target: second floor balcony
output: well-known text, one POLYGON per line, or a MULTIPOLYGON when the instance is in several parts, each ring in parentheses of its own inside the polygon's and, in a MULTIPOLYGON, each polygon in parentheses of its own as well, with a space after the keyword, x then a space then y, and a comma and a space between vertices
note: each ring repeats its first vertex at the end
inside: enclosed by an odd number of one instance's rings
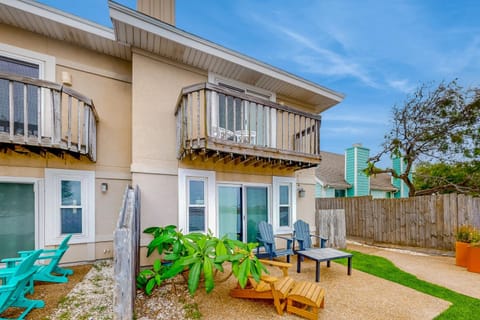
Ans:
POLYGON ((319 115, 308 113, 220 86, 209 83, 204 83, 184 88, 181 92, 176 110, 177 130, 177 148, 179 160, 188 157, 195 158, 200 156, 205 160, 211 159, 216 162, 221 161, 228 163, 279 168, 300 169, 316 166, 320 161, 320 129, 321 119, 319 115))
POLYGON ((55 154, 68 153, 76 157, 83 155, 87 156, 91 161, 96 161, 96 126, 98 117, 91 99, 68 87, 52 82, 0 72, 0 148, 10 148, 16 151, 18 147, 38 153, 47 151, 55 154))

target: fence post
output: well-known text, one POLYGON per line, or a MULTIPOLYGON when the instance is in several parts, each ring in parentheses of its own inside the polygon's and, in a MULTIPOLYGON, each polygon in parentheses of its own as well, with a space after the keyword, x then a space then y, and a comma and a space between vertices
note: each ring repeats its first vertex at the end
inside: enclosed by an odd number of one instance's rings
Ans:
POLYGON ((114 319, 119 320, 128 320, 133 319, 136 288, 136 276, 139 266, 139 249, 140 207, 139 203, 140 197, 140 192, 138 186, 134 189, 128 185, 125 191, 122 207, 120 211, 117 227, 114 234, 114 319))

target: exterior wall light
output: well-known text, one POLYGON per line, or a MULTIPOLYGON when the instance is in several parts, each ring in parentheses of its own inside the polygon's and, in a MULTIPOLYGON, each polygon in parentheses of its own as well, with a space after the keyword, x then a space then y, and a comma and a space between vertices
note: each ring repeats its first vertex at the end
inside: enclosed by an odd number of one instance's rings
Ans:
POLYGON ((108 183, 101 183, 101 192, 103 193, 107 192, 108 188, 108 183))
POLYGON ((304 198, 305 196, 306 191, 305 190, 303 187, 299 187, 298 190, 298 194, 299 198, 304 198))

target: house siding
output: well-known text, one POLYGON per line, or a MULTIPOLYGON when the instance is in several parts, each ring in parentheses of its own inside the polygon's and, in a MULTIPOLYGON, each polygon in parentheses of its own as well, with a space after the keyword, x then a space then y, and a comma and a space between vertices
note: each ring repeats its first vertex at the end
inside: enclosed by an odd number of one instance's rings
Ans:
MULTIPOLYGON (((55 57, 55 72, 56 83, 61 83, 61 73, 66 70, 72 77, 72 88, 93 100, 100 119, 97 134, 97 161, 94 163, 84 157, 78 159, 66 154, 62 157, 49 153, 41 155, 32 152, 23 154, 10 151, 0 152, 0 175, 3 179, 30 178, 45 179, 45 169, 89 170, 95 173, 95 243, 72 244, 61 262, 72 263, 113 257, 113 233, 122 201, 122 196, 126 186, 131 183, 130 165, 131 161, 131 66, 130 62, 94 52, 65 42, 50 39, 40 35, 3 24, 0 24, 0 42, 6 45, 55 57), (102 183, 108 183, 108 191, 103 193, 99 190, 102 183)), ((38 207, 39 217, 36 232, 39 239, 37 246, 51 248, 42 235, 45 229, 45 215, 49 214, 42 206, 45 190, 40 190, 38 207)))
POLYGON ((391 198, 391 196, 390 192, 378 190, 371 190, 371 194, 372 198, 377 199, 382 199, 391 198))
POLYGON ((315 197, 318 198, 331 198, 335 197, 335 189, 327 187, 323 187, 321 184, 317 183, 315 186, 315 197))
POLYGON ((347 195, 348 197, 352 197, 356 195, 355 188, 355 181, 356 177, 355 170, 355 149, 353 148, 348 148, 345 153, 345 180, 354 187, 348 189, 347 191, 347 195))
POLYGON ((358 196, 364 196, 370 194, 370 178, 362 171, 367 167, 367 163, 369 156, 369 149, 358 146, 354 146, 347 149, 346 152, 346 181, 354 187, 347 190, 347 197, 358 196))
MULTIPOLYGON (((395 198, 403 198, 408 197, 409 191, 409 189, 407 185, 401 180, 397 178, 392 178, 392 183, 398 190, 394 195, 395 198)), ((398 173, 403 173, 405 169, 405 162, 399 157, 395 157, 392 161, 392 166, 394 170, 398 173)))

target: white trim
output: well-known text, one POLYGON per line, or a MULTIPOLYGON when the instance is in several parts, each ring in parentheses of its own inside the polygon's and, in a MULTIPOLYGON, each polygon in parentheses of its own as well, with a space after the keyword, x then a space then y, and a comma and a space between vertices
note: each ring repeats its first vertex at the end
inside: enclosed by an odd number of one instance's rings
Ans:
POLYGON ((293 226, 293 222, 296 221, 296 202, 297 186, 295 177, 283 177, 273 176, 272 183, 273 181, 272 202, 272 225, 274 229, 274 233, 281 234, 287 233, 291 233, 293 226), (287 184, 291 185, 290 192, 291 204, 291 208, 290 227, 279 227, 279 206, 280 200, 279 189, 280 185, 284 185, 287 184))
POLYGON ((46 210, 49 214, 45 218, 45 245, 57 245, 62 241, 64 237, 61 233, 60 196, 60 183, 62 179, 71 179, 81 181, 82 205, 82 233, 73 235, 69 243, 88 243, 95 242, 95 171, 74 170, 52 169, 45 168, 45 197, 46 201, 45 206, 46 210))
POLYGON ((226 48, 176 28, 168 24, 113 2, 109 0, 109 7, 111 19, 136 28, 141 29, 161 37, 225 60, 246 68, 285 82, 323 96, 338 102, 342 101, 345 95, 343 95, 279 69, 273 67, 269 65, 226 48))
MULTIPOLYGON (((26 49, 2 43, 0 43, 0 55, 16 60, 28 62, 39 66, 39 79, 55 82, 56 78, 55 74, 56 62, 55 57, 26 49)), ((48 89, 41 88, 41 102, 42 118, 37 121, 41 121, 40 126, 42 130, 41 134, 45 136, 50 136, 51 134, 52 113, 51 108, 51 96, 48 89)))
POLYGON ((4 43, 0 43, 0 55, 17 60, 25 61, 34 64, 39 65, 39 79, 55 82, 55 57, 18 47, 10 45, 4 43))
POLYGON ((44 196, 43 179, 39 178, 29 177, 20 177, 0 176, 0 182, 4 183, 33 184, 34 194, 34 202, 35 207, 34 211, 35 219, 35 249, 42 248, 45 246, 44 235, 44 212, 43 208, 44 200, 43 202, 44 196))
POLYGON ((6 5, 31 14, 43 18, 89 33, 114 41, 115 41, 115 37, 113 29, 101 25, 54 8, 34 1, 26 0, 0 0, 0 4, 6 5))
POLYGON ((353 182, 354 188, 354 196, 357 196, 358 194, 358 149, 356 146, 354 149, 354 184, 353 182))
POLYGON ((215 172, 213 171, 184 169, 178 168, 178 206, 179 210, 178 215, 178 229, 185 232, 188 230, 187 207, 187 188, 186 184, 188 178, 202 178, 206 179, 206 188, 207 186, 206 195, 207 195, 206 202, 206 212, 207 216, 206 227, 216 234, 217 230, 216 203, 215 172))
POLYGON ((222 76, 212 72, 208 72, 208 82, 213 83, 219 85, 219 83, 224 83, 244 90, 245 94, 253 96, 258 98, 265 99, 265 97, 259 95, 255 95, 255 91, 262 95, 269 96, 269 101, 276 102, 276 93, 271 91, 270 91, 254 86, 238 81, 222 76), (250 90, 250 92, 246 91, 250 90))

